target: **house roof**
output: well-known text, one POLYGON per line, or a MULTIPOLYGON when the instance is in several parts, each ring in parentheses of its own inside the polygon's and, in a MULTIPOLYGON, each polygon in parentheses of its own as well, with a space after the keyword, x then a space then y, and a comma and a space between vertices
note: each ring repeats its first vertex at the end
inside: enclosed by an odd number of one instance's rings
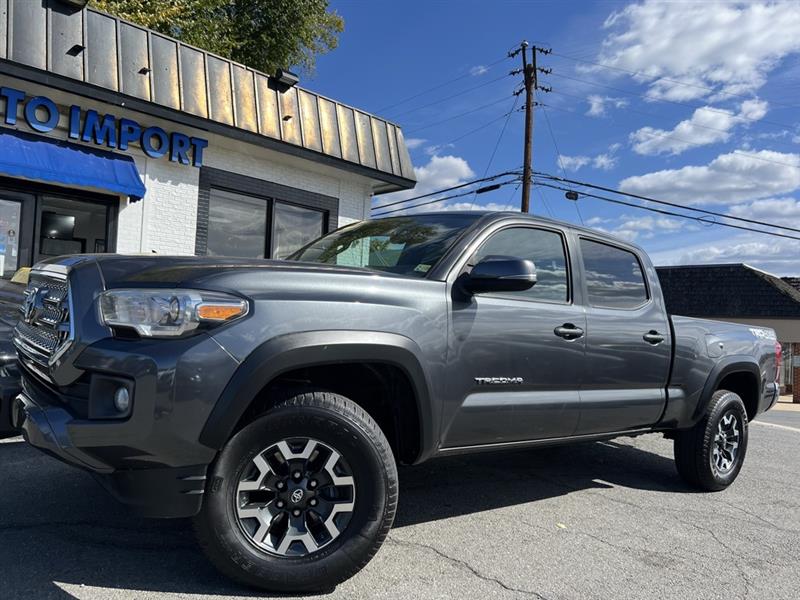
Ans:
POLYGON ((798 290, 800 290, 800 277, 784 277, 781 279, 793 287, 798 290))
POLYGON ((800 290, 779 277, 745 264, 733 264, 701 265, 658 267, 657 271, 665 297, 668 313, 697 317, 760 318, 800 318, 800 290))
POLYGON ((111 104, 121 104, 132 109, 358 173, 380 182, 372 191, 379 193, 415 187, 415 174, 400 126, 297 86, 286 87, 271 76, 94 9, 73 9, 64 3, 32 1, 10 3, 0 0, 0 74, 17 77, 111 104))

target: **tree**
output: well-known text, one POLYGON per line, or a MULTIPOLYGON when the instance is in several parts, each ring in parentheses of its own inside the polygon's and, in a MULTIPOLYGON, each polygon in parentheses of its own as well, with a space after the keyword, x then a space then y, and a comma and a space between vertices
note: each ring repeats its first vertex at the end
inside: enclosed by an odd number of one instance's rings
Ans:
POLYGON ((344 21, 336 12, 328 10, 328 0, 91 0, 90 5, 230 59, 268 73, 274 73, 277 68, 296 67, 307 73, 313 72, 316 56, 336 48, 339 34, 344 30, 344 21))

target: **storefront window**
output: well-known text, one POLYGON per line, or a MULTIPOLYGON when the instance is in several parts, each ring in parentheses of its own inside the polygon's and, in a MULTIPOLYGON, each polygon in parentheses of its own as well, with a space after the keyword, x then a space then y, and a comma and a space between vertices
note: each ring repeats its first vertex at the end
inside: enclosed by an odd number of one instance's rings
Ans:
POLYGON ((319 237, 323 234, 323 223, 324 213, 316 210, 301 207, 276 201, 274 209, 273 238, 273 248, 272 257, 280 259, 288 256, 319 237))
POLYGON ((261 258, 265 257, 267 212, 268 204, 266 200, 211 188, 209 202, 209 221, 211 225, 208 232, 207 254, 214 256, 228 256, 261 258))
POLYGON ((107 252, 107 231, 108 207, 104 204, 83 201, 57 196, 42 196, 39 220, 39 238, 37 260, 49 257, 71 254, 107 252))
POLYGON ((8 277, 12 276, 18 267, 19 257, 19 228, 21 212, 21 204, 18 202, 0 199, 0 277, 8 277))

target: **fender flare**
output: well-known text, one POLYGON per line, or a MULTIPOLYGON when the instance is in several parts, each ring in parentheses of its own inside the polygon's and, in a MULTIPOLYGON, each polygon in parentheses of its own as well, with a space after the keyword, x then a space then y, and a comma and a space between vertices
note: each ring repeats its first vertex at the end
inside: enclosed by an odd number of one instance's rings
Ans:
POLYGON ((701 396, 692 419, 693 423, 697 423, 704 415, 714 393, 719 387, 720 382, 727 376, 734 373, 747 373, 751 374, 755 377, 757 389, 757 393, 760 394, 761 386, 761 373, 759 365, 754 361, 752 357, 745 355, 733 355, 721 359, 714 367, 706 380, 701 396))
POLYGON ((203 445, 219 450, 229 439, 241 417, 261 390, 271 381, 282 374, 299 368, 353 362, 379 362, 399 367, 407 376, 413 388, 420 424, 420 451, 415 462, 419 462, 433 453, 436 445, 435 435, 438 431, 439 414, 433 410, 427 373, 423 367, 422 352, 415 342, 405 336, 383 332, 340 330, 326 330, 287 334, 264 342, 249 354, 237 369, 212 410, 200 434, 199 440, 203 445))

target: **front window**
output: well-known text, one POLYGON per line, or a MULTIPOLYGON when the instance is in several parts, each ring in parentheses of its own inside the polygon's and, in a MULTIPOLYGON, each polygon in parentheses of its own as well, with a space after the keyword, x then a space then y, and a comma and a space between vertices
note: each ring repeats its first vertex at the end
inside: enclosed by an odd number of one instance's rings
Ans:
POLYGON ((366 268, 416 277, 424 277, 441 258, 461 233, 475 221, 475 215, 436 215, 404 216, 362 222, 342 228, 313 242, 290 256, 289 260, 301 261, 366 268))

